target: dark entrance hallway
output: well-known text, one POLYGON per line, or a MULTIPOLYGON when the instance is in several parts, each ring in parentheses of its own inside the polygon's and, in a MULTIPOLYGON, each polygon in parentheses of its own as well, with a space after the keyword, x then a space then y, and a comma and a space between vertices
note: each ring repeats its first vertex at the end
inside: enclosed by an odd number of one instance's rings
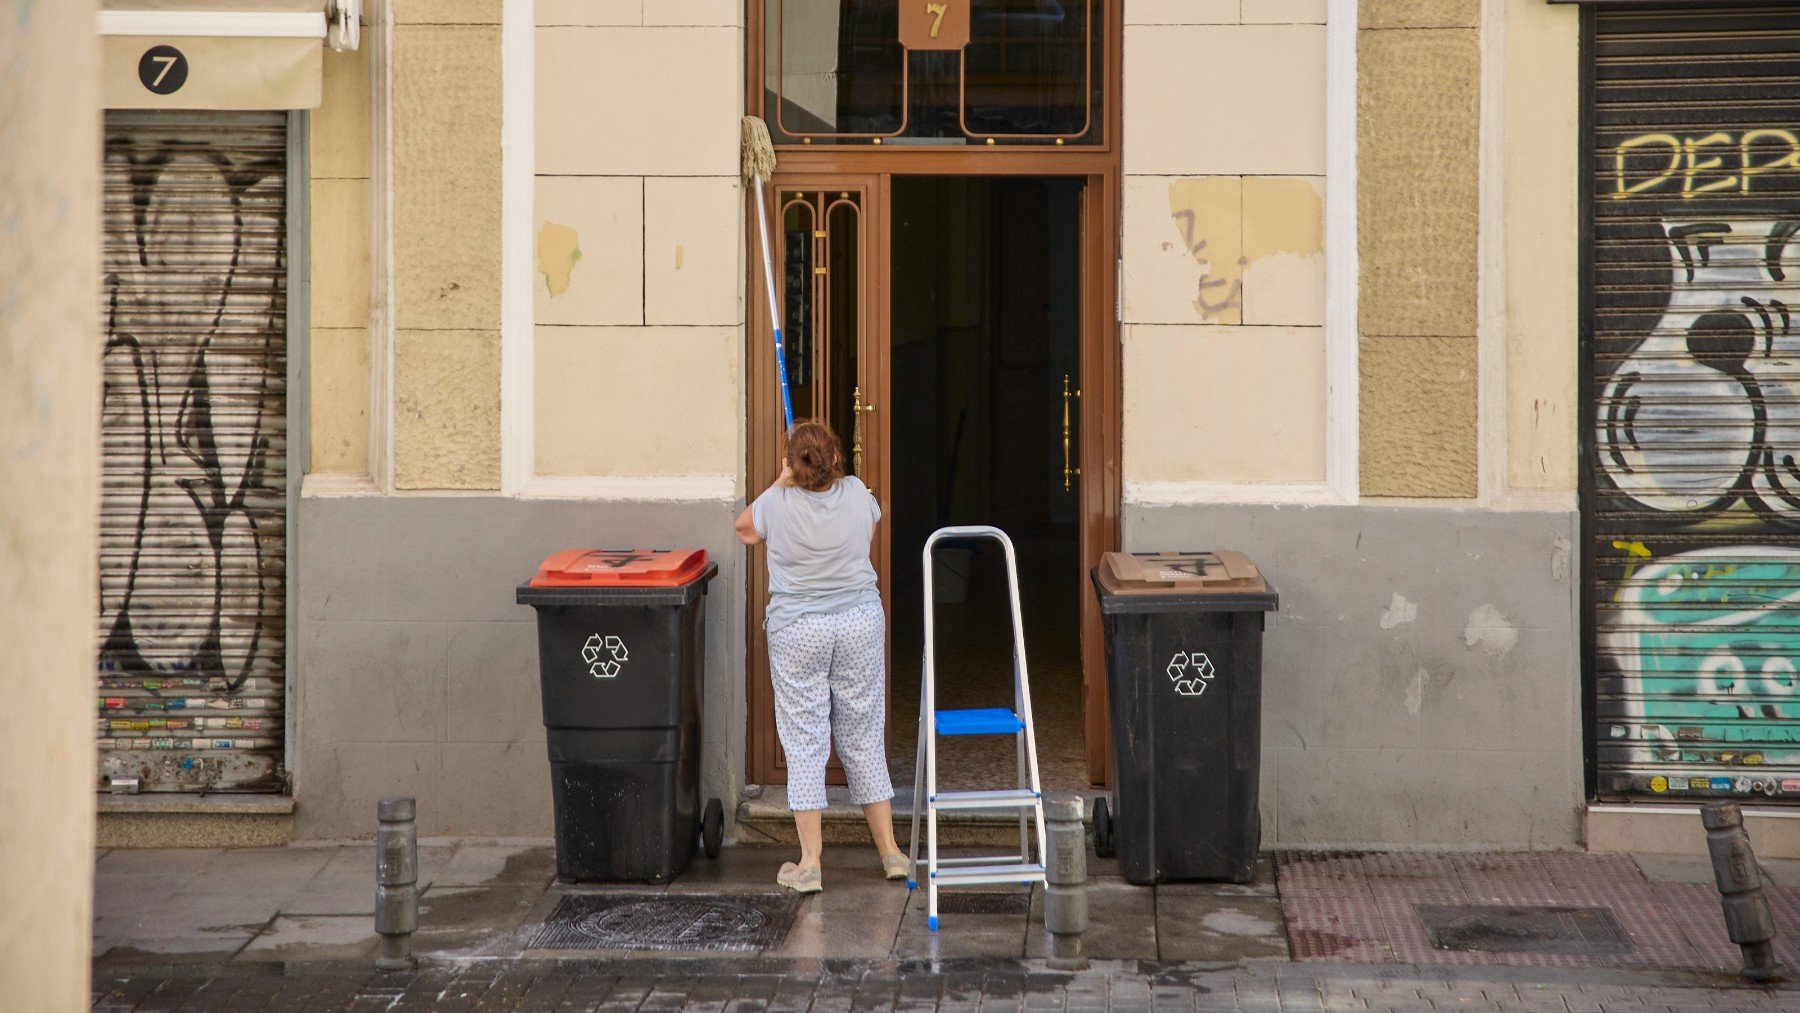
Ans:
MULTIPOLYGON (((1045 178, 895 177, 892 188, 891 333, 893 643, 891 751, 897 786, 911 784, 916 745, 922 641, 922 545, 933 529, 950 524, 992 524, 1006 531, 1017 547, 1041 774, 1046 788, 1085 788, 1080 603, 1085 581, 1079 563, 1078 401, 1081 324, 1081 180, 1045 178)), ((941 554, 937 571, 938 707, 1010 706, 1011 658, 1003 556, 990 543, 941 554)), ((1014 783, 1014 749, 1008 739, 940 739, 940 787, 991 787, 1014 783)))

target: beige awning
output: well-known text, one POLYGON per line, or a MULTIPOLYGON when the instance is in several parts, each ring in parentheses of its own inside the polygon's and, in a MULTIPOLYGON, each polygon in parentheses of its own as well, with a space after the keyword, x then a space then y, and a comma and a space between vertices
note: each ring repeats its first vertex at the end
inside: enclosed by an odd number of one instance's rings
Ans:
POLYGON ((103 43, 105 106, 114 109, 196 109, 241 110, 310 109, 320 105, 322 61, 327 31, 326 0, 104 0, 99 22, 103 43))

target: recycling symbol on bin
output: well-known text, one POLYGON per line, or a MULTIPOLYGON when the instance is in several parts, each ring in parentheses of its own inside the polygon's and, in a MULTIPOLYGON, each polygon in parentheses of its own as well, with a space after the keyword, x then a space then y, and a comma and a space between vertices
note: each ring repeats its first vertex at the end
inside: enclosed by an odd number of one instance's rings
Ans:
POLYGON ((1196 697, 1203 695, 1216 673, 1215 667, 1208 656, 1202 653, 1177 652, 1171 659, 1166 670, 1178 695, 1196 697))
POLYGON ((620 637, 595 634, 589 637, 582 651, 582 659, 588 666, 589 674, 595 678, 615 678, 619 673, 623 663, 628 660, 628 651, 620 637))

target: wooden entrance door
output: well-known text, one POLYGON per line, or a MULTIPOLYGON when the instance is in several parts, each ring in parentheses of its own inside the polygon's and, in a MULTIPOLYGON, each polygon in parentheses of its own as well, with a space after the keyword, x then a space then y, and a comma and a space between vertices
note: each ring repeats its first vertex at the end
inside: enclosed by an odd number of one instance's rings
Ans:
MULTIPOLYGON (((787 371, 795 419, 826 420, 845 442, 847 472, 858 476, 875 494, 885 514, 889 511, 887 390, 886 227, 882 177, 836 175, 809 177, 782 174, 769 189, 771 242, 782 309, 787 371)), ((748 554, 750 774, 758 783, 786 783, 786 766, 774 727, 774 703, 761 620, 767 600, 766 554, 760 546, 748 554)), ((758 495, 777 474, 785 447, 771 330, 765 299, 755 302, 749 363, 749 495, 758 495)), ((891 601, 889 525, 878 525, 873 555, 884 602, 891 601)), ((844 783, 835 754, 828 769, 829 783, 844 783)), ((749 292, 763 291, 759 272, 749 292)))
MULTIPOLYGON (((844 438, 853 470, 871 487, 891 521, 890 440, 900 438, 891 427, 890 328, 891 174, 830 172, 779 175, 768 196, 796 417, 824 416, 844 438)), ((1104 658, 1098 609, 1085 575, 1104 552, 1118 549, 1121 481, 1119 469, 1120 372, 1116 300, 1117 180, 1112 170, 1075 176, 1085 181, 1081 205, 1080 396, 1071 402, 1071 452, 1079 473, 1072 478, 1080 506, 1080 568, 1066 576, 1081 596, 1085 758, 1090 781, 1106 783, 1108 742, 1104 658)), ((748 573, 748 775, 754 783, 786 783, 786 771, 777 736, 762 617, 768 588, 764 556, 761 547, 750 550, 748 573)), ((782 439, 770 320, 764 298, 752 299, 748 344, 748 495, 760 494, 779 469, 782 439)), ((874 553, 884 601, 890 610, 918 605, 893 601, 891 524, 883 522, 874 553)), ((1048 163, 1042 168, 1020 165, 1012 175, 1057 175, 1048 163)), ((762 293, 761 263, 752 265, 749 293, 762 293)), ((933 162, 929 175, 952 175, 949 164, 933 162)), ((835 760, 828 776, 842 783, 835 760)))

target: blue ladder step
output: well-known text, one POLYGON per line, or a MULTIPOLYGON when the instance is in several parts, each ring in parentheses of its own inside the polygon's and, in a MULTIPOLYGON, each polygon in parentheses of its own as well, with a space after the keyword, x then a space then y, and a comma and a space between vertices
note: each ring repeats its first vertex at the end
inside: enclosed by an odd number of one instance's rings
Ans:
POLYGON ((940 710, 935 713, 936 733, 943 736, 1015 734, 1023 730, 1025 724, 1012 710, 1004 708, 986 708, 988 709, 940 710))

